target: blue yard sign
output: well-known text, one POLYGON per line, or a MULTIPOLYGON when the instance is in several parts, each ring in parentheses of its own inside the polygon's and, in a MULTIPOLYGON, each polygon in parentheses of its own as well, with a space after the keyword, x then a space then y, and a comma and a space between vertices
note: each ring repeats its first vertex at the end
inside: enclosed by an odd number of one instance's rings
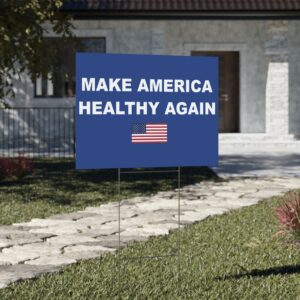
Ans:
POLYGON ((78 53, 76 57, 76 168, 82 169, 154 167, 189 166, 212 166, 217 164, 218 160, 218 60, 214 57, 190 57, 143 55, 118 55, 108 54, 78 53))

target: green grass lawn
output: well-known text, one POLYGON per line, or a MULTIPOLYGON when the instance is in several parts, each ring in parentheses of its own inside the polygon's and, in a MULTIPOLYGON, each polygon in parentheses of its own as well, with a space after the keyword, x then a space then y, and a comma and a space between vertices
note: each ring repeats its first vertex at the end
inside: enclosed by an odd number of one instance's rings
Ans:
MULTIPOLYGON (((278 229, 272 210, 279 200, 274 198, 256 205, 231 212, 221 216, 210 217, 199 223, 192 225, 181 231, 180 290, 178 288, 178 262, 177 257, 170 257, 158 259, 127 259, 121 261, 120 283, 122 299, 300 299, 300 248, 284 242, 275 235, 278 229)), ((0 299, 118 299, 118 262, 115 255, 109 254, 101 258, 85 261, 64 268, 60 274, 45 275, 33 280, 28 280, 13 284, 0 292, 0 299)), ((152 238, 146 243, 134 244, 122 249, 119 253, 121 257, 135 257, 173 253, 179 232, 175 231, 171 235, 152 238)))
MULTIPOLYGON (((116 194, 117 170, 108 170, 76 171, 74 161, 70 160, 39 160, 34 162, 34 173, 19 181, 14 181, 0 182, 0 225, 18 222, 27 221, 33 218, 43 218, 53 214, 70 212, 82 209, 88 206, 96 206, 109 201, 113 201, 117 199, 116 194)), ((167 190, 177 187, 177 178, 175 173, 163 173, 161 174, 150 174, 122 175, 122 197, 126 198, 137 195, 145 195, 154 193, 160 190, 167 190)), ((190 184, 207 179, 216 179, 217 177, 214 173, 207 168, 182 168, 181 181, 182 185, 190 184)))

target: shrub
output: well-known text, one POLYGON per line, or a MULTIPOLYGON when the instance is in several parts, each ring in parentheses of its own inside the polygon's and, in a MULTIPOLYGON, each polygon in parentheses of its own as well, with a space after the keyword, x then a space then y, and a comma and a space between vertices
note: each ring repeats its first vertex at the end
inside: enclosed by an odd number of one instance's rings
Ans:
POLYGON ((33 166, 32 161, 24 157, 17 157, 15 161, 15 170, 14 176, 15 176, 19 179, 33 172, 33 166))
POLYGON ((300 240, 300 194, 295 192, 290 192, 284 196, 282 205, 276 208, 275 209, 275 215, 277 219, 283 228, 284 231, 290 233, 298 240, 300 240))
POLYGON ((33 169, 33 165, 31 161, 28 159, 24 157, 18 157, 16 158, 0 158, 0 180, 8 179, 14 177, 18 178, 18 179, 22 178, 26 175, 31 173, 33 169))
POLYGON ((0 158, 0 180, 11 177, 11 174, 13 174, 13 165, 11 161, 11 159, 5 158, 0 158))

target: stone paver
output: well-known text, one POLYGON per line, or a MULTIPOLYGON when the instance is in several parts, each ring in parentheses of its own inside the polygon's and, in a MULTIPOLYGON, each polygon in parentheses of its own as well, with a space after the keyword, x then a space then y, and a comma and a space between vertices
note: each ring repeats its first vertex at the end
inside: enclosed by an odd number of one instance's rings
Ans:
MULTIPOLYGON (((36 219, 26 222, 0 227, 0 289, 13 282, 22 279, 35 277, 42 273, 58 271, 62 266, 74 263, 79 260, 93 258, 115 251, 118 247, 118 203, 110 203, 97 207, 89 207, 84 210, 68 214, 63 214, 52 216, 46 219, 36 219)), ((229 210, 254 204, 263 199, 282 194, 294 188, 300 188, 300 177, 273 177, 255 178, 239 177, 241 178, 229 178, 220 182, 207 181, 184 187, 180 191, 181 201, 181 228, 188 224, 205 219, 209 216, 225 213, 229 210)), ((170 231, 178 228, 178 198, 178 190, 161 192, 149 197, 136 197, 121 201, 121 246, 125 246, 130 242, 145 241, 151 236, 168 234, 170 231)))

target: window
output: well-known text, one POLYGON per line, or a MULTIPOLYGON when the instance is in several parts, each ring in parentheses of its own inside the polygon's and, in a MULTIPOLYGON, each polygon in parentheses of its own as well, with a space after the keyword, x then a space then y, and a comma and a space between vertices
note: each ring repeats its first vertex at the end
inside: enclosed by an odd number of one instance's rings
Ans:
MULTIPOLYGON (((46 76, 41 76, 35 79, 35 97, 53 97, 57 98, 70 97, 75 97, 75 56, 76 52, 88 52, 105 53, 105 38, 76 38, 66 44, 61 46, 55 59, 55 65, 53 69, 55 70, 52 74, 50 73, 46 76)), ((47 38, 49 43, 58 42, 60 38, 47 38)))

